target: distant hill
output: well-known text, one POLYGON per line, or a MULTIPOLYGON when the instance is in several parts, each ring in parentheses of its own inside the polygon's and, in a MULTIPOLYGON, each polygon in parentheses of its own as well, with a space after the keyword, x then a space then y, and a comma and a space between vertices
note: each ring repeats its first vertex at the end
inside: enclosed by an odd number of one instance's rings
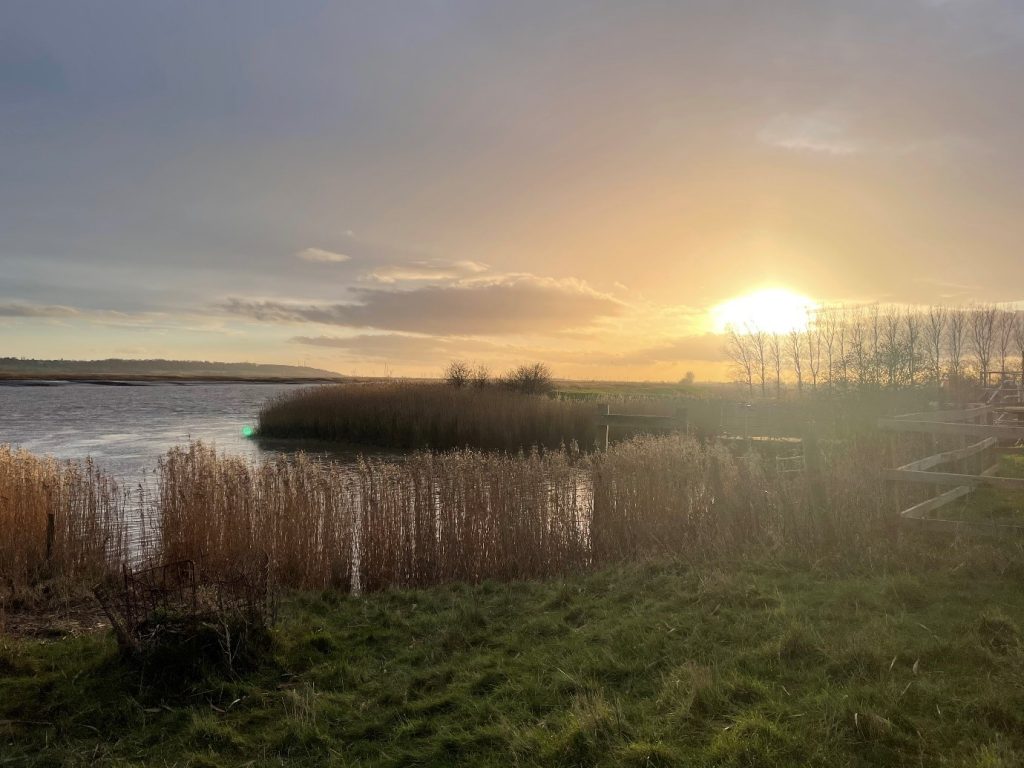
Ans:
POLYGON ((137 380, 174 379, 250 380, 339 379, 344 378, 333 371, 300 366, 246 363, 233 363, 198 361, 114 359, 96 360, 33 360, 13 358, 0 358, 0 379, 114 379, 137 380))

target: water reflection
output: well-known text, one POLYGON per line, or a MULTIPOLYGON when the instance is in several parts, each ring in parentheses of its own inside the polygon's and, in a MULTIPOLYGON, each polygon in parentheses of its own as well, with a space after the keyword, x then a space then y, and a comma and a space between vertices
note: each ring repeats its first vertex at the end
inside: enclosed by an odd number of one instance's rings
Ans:
POLYGON ((70 459, 90 457, 125 484, 140 482, 156 467, 157 461, 170 448, 196 439, 215 444, 219 451, 255 458, 271 453, 304 449, 339 460, 353 460, 358 451, 354 448, 287 441, 263 441, 243 436, 243 428, 256 425, 258 411, 266 400, 307 384, 204 383, 200 384, 163 383, 117 387, 72 383, 50 386, 22 386, 0 385, 0 441, 40 454, 70 459))

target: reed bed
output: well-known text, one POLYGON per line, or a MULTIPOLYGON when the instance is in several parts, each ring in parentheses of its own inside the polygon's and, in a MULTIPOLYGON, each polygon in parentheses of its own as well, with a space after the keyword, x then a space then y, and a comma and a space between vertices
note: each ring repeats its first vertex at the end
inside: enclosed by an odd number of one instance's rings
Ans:
POLYGON ((537 452, 516 456, 469 451, 442 454, 420 454, 403 463, 362 462, 357 478, 361 496, 359 543, 361 585, 369 590, 390 586, 420 586, 443 582, 536 578, 580 569, 589 564, 589 509, 583 489, 585 480, 569 451, 537 452))
MULTIPOLYGON (((276 583, 297 587, 377 590, 392 587, 418 587, 446 582, 540 578, 661 554, 696 558, 764 551, 813 557, 886 546, 900 508, 882 481, 882 469, 896 460, 885 437, 872 436, 814 451, 805 472, 781 473, 770 455, 737 455, 722 445, 679 435, 633 439, 592 455, 565 448, 508 454, 469 450, 415 454, 399 462, 369 457, 349 466, 298 455, 255 461, 222 455, 200 442, 171 450, 160 463, 143 553, 155 561, 194 560, 208 577, 228 578, 246 564, 266 562, 276 583)), ((87 464, 57 463, 7 451, 1 455, 5 529, 18 532, 0 543, 5 572, 26 581, 41 571, 47 509, 61 510, 53 560, 67 574, 90 574, 140 551, 126 552, 123 517, 110 481, 87 464)))
POLYGON ((0 580, 12 591, 46 580, 86 583, 101 576, 124 559, 129 545, 128 530, 125 524, 128 501, 114 480, 94 466, 92 462, 57 461, 0 445, 0 580))
POLYGON ((468 450, 417 454, 399 462, 370 457, 348 467, 316 463, 302 456, 255 464, 215 454, 200 444, 172 452, 160 468, 163 555, 223 564, 266 554, 279 582, 300 586, 335 586, 369 591, 393 587, 417 587, 446 582, 540 578, 664 553, 695 558, 769 551, 812 556, 886 544, 893 531, 896 507, 880 473, 894 459, 877 438, 831 448, 801 473, 781 473, 770 456, 737 456, 722 445, 682 436, 638 438, 589 455, 564 449, 510 455, 468 450))
POLYGON ((159 464, 156 516, 158 523, 152 556, 165 561, 195 560, 206 575, 223 578, 232 576, 243 566, 267 559, 276 582, 307 588, 337 587, 348 590, 352 584, 354 517, 355 505, 349 479, 336 464, 315 461, 303 454, 256 463, 237 457, 218 455, 213 448, 196 441, 185 448, 173 448, 159 464))
POLYGON ((532 447, 556 448, 574 443, 589 449, 595 442, 594 406, 584 403, 563 401, 540 395, 525 394, 497 386, 477 387, 456 387, 444 384, 396 382, 388 383, 327 385, 288 393, 270 402, 260 413, 258 431, 261 437, 310 439, 408 449, 445 450, 470 447, 488 450, 515 451, 532 447))

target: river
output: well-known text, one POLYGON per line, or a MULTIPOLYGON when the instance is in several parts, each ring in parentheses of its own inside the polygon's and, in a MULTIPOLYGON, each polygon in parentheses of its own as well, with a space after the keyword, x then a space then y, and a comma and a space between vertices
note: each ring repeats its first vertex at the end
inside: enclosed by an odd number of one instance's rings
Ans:
POLYGON ((156 467, 158 458, 172 447, 197 439, 215 444, 218 450, 256 458, 281 447, 272 448, 242 434, 245 427, 255 427, 259 411, 266 400, 309 384, 223 383, 155 383, 124 385, 51 382, 35 385, 0 383, 0 444, 6 443, 38 454, 70 459, 94 458, 95 462, 123 482, 134 483, 156 467))

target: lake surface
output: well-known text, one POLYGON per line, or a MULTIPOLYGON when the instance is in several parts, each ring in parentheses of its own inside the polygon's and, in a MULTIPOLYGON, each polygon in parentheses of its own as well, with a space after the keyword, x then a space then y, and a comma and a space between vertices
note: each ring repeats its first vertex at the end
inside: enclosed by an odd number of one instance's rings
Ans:
POLYGON ((156 467, 158 458, 170 448, 196 439, 214 443, 220 451, 256 457, 272 450, 242 435, 243 427, 256 425, 259 409, 270 398, 310 384, 206 383, 158 383, 128 386, 75 383, 56 383, 43 386, 0 385, 0 444, 9 443, 41 455, 78 459, 89 456, 121 480, 134 482, 156 467))

